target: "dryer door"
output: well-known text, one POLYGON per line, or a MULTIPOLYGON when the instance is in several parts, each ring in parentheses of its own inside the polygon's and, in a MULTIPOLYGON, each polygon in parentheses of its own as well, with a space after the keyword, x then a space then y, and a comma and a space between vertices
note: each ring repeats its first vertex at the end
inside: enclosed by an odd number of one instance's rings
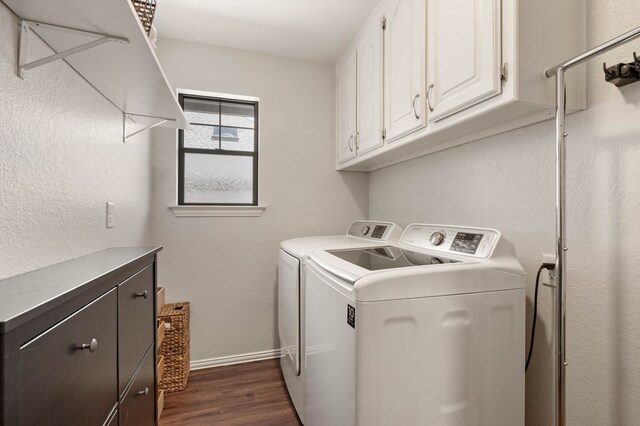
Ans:
POLYGON ((300 267, 299 259, 290 255, 282 250, 280 250, 278 281, 278 323, 280 343, 283 351, 283 356, 287 358, 296 372, 296 375, 300 375, 300 267))

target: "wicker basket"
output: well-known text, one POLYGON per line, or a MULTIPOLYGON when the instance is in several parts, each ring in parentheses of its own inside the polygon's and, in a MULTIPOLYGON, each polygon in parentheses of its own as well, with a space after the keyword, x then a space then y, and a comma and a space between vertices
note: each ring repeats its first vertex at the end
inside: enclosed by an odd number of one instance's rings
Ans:
POLYGON ((190 329, 189 324, 190 310, 190 306, 189 302, 180 302, 182 303, 167 304, 163 307, 158 316, 160 320, 165 321, 165 336, 159 349, 158 354, 164 356, 164 373, 159 388, 168 392, 174 392, 183 390, 186 386, 189 374, 190 360, 190 329))
POLYGON ((156 0, 131 0, 133 4, 138 16, 141 23, 148 36, 149 35, 155 14, 156 8, 156 0))

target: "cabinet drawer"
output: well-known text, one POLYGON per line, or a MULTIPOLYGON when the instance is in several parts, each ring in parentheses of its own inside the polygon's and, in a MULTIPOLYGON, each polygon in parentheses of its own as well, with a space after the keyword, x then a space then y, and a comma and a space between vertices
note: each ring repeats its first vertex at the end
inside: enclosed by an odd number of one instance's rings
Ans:
POLYGON ((14 424, 27 425, 82 425, 101 424, 106 420, 117 401, 117 327, 117 291, 113 289, 40 335, 21 346, 19 350, 18 371, 19 382, 17 386, 17 412, 20 419, 14 424))
POLYGON ((150 347, 127 393, 121 403, 119 408, 120 418, 119 426, 131 425, 136 426, 155 425, 155 405, 157 396, 155 382, 154 348, 150 347))
POLYGON ((159 390, 157 396, 158 394, 157 405, 157 420, 159 423, 164 406, 164 390, 159 390))
POLYGON ((163 377, 165 363, 164 358, 165 357, 161 355, 158 359, 157 367, 157 371, 156 375, 158 384, 162 379, 162 375, 163 377))
POLYGON ((159 349, 164 339, 165 333, 165 322, 160 320, 157 321, 158 326, 157 330, 156 345, 157 349, 159 349))
POLYGON ((148 347, 152 344, 156 330, 155 324, 154 301, 155 294, 154 283, 154 272, 152 266, 148 266, 118 286, 118 331, 119 353, 119 393, 123 392, 141 361, 148 347))

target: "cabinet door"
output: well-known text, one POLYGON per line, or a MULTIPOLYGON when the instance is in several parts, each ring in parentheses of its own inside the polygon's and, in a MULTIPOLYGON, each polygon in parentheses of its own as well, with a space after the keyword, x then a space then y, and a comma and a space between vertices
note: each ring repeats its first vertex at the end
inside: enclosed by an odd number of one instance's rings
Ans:
POLYGON ((500 66, 501 58, 501 37, 500 0, 428 0, 428 29, 429 105, 432 112, 429 117, 429 121, 436 121, 480 102, 501 92, 500 66))
POLYGON ((337 76, 336 87, 337 109, 336 113, 337 129, 337 157, 339 164, 356 157, 355 139, 356 135, 356 63, 357 59, 355 50, 348 55, 345 57, 343 62, 338 63, 336 70, 337 76))
POLYGON ((156 394, 155 379, 154 348, 150 348, 147 353, 139 369, 134 377, 130 388, 120 404, 119 413, 119 426, 154 426, 156 417, 155 414, 156 394))
POLYGON ((117 295, 114 289, 99 298, 20 347, 18 366, 17 403, 15 408, 17 416, 11 424, 20 425, 80 425, 101 424, 107 419, 117 402, 117 295))
POLYGON ((386 21, 384 53, 385 72, 384 79, 385 124, 387 142, 391 142, 406 134, 425 126, 425 54, 425 0, 391 0, 385 14, 386 21))
POLYGON ((156 330, 156 321, 153 302, 155 295, 153 266, 150 265, 125 281, 118 286, 118 347, 119 381, 120 393, 122 393, 153 341, 156 330))
POLYGON ((357 53, 357 121, 356 146, 358 156, 383 145, 382 132, 382 43, 382 25, 381 18, 372 20, 358 44, 357 53))

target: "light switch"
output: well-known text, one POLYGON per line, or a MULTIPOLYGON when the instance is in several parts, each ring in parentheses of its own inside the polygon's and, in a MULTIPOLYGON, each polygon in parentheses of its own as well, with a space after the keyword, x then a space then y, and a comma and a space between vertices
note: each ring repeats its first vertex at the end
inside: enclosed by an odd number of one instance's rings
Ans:
POLYGON ((106 228, 113 228, 114 224, 114 217, 113 219, 114 211, 114 203, 108 202, 106 204, 106 228))

